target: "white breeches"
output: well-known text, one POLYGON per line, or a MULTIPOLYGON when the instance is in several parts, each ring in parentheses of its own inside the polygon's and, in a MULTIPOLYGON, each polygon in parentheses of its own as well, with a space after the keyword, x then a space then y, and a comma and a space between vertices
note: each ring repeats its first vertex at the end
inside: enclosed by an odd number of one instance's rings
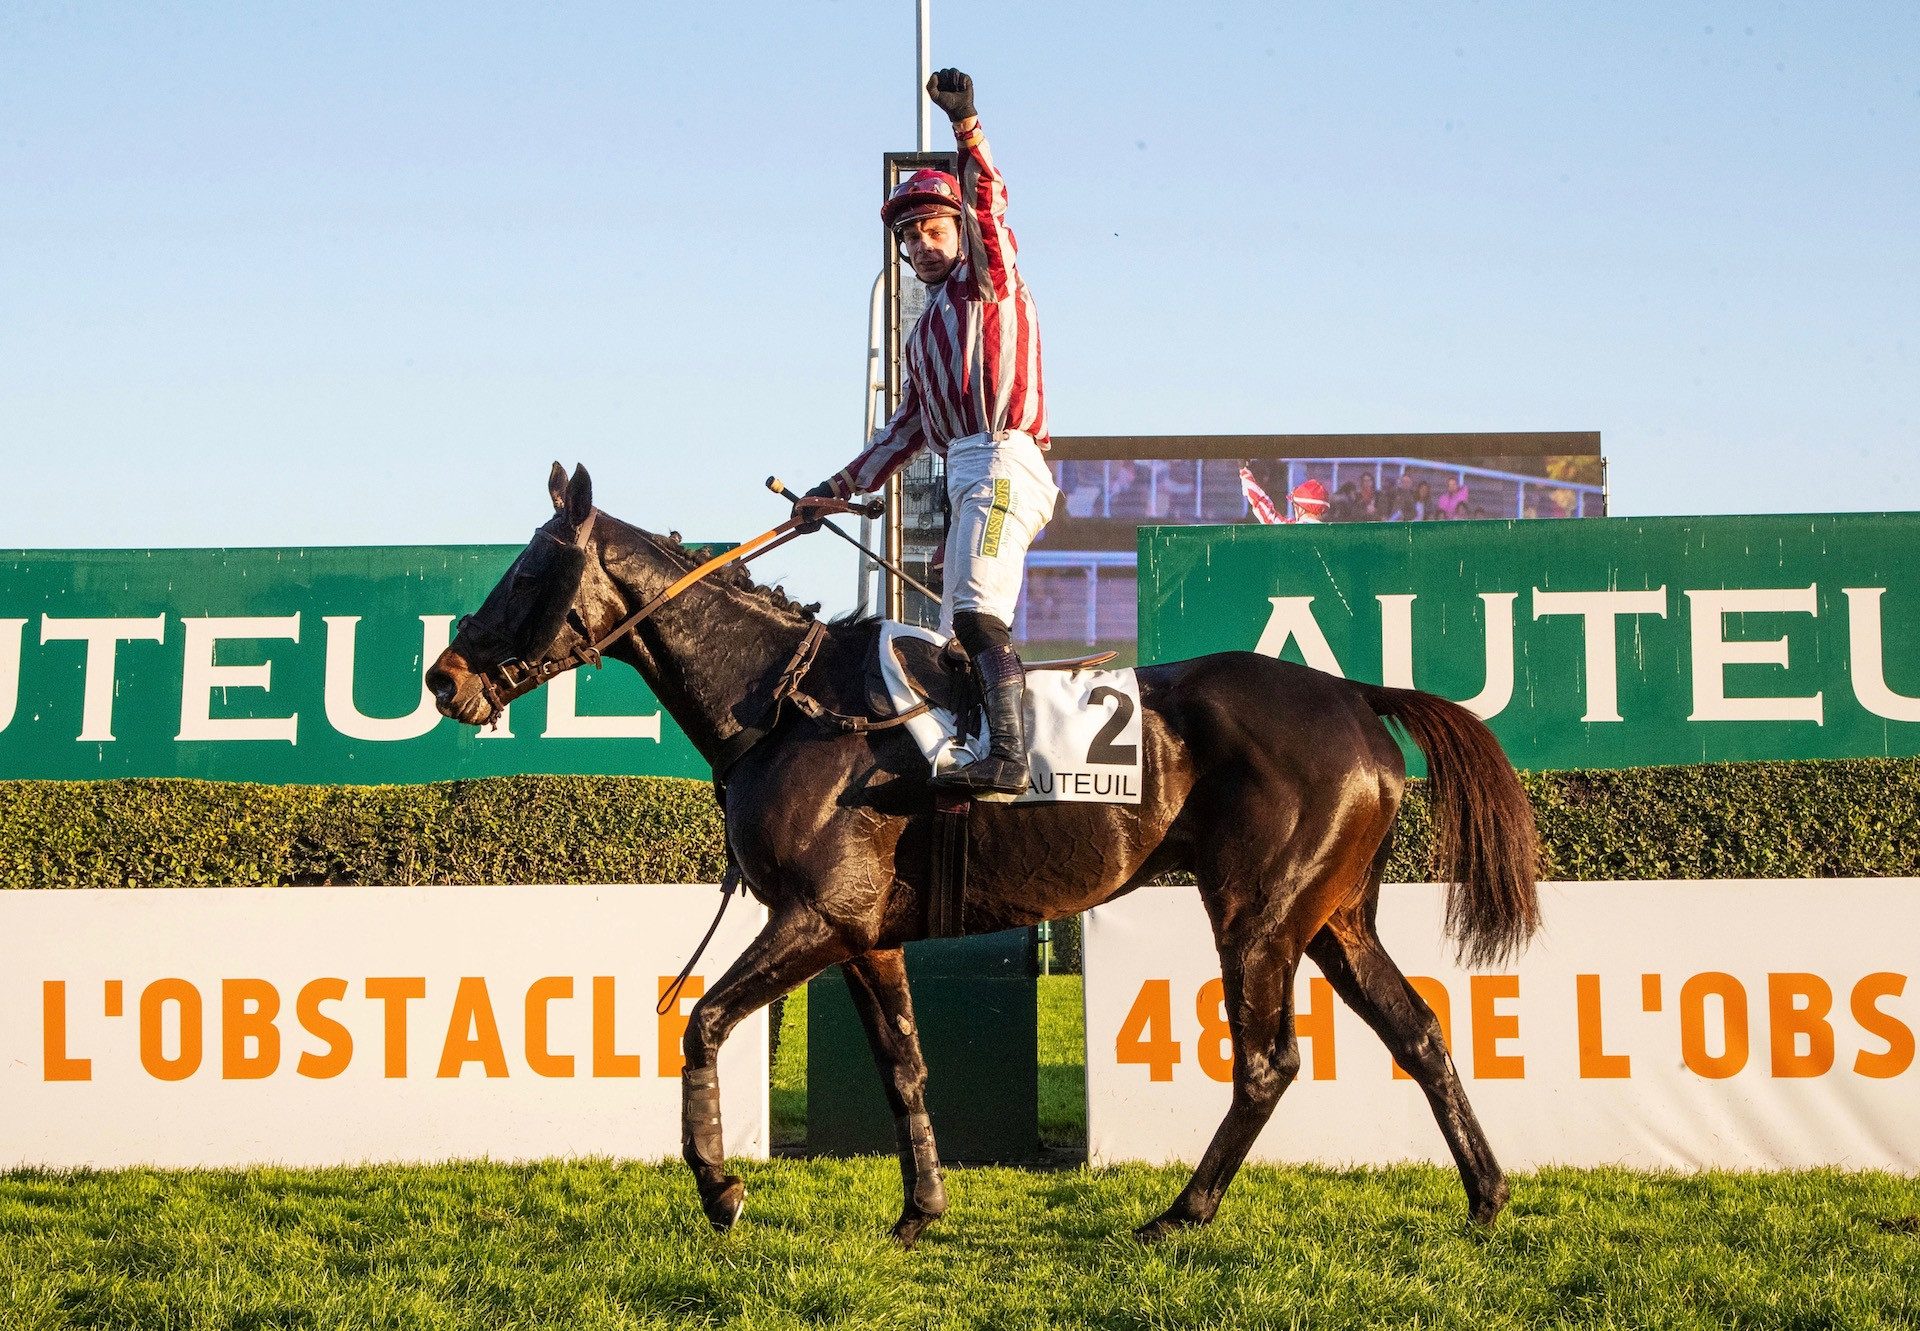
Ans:
POLYGON ((1027 550, 1053 513, 1059 493, 1040 447, 1024 432, 1007 431, 998 438, 984 432, 953 441, 948 447, 946 485, 952 515, 945 548, 940 633, 951 636, 955 611, 977 611, 1012 626, 1021 587, 1027 550))

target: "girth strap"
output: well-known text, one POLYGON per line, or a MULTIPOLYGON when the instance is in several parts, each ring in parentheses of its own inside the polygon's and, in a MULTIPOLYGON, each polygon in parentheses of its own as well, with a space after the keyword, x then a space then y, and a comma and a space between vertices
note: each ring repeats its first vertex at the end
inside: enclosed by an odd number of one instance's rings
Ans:
POLYGON ((969 823, 973 800, 963 796, 955 796, 935 791, 934 828, 928 889, 928 935, 933 938, 959 937, 965 932, 964 896, 968 865, 969 823))

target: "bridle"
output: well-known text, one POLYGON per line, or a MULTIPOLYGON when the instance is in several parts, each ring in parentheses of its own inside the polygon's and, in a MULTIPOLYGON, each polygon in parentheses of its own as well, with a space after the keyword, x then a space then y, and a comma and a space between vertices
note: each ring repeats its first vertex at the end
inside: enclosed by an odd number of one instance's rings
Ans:
MULTIPOLYGON (((679 577, 606 632, 594 639, 577 611, 570 605, 565 615, 580 640, 568 653, 528 664, 506 634, 467 615, 458 620, 458 631, 495 660, 478 672, 495 720, 509 703, 567 671, 584 665, 600 666, 605 652, 636 631, 639 625, 683 593, 726 565, 752 561, 801 534, 808 522, 796 516, 704 562, 679 577)), ((591 516, 572 542, 541 528, 535 534, 568 550, 580 549, 595 517, 591 516)), ((663 553, 665 549, 646 532, 637 533, 663 553)))

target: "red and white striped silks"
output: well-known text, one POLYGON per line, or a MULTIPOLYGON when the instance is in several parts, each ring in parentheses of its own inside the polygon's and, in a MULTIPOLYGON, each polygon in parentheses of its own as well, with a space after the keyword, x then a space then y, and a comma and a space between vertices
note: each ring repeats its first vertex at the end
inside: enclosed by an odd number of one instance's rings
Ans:
POLYGON ((1039 327, 1031 294, 1017 271, 1015 237, 1005 221, 1007 191, 976 120, 966 132, 956 130, 965 210, 961 219, 962 257, 946 280, 931 292, 927 306, 907 339, 905 350, 906 387, 897 410, 862 453, 831 479, 840 496, 874 491, 924 446, 943 455, 949 442, 977 434, 1021 430, 1045 450, 1049 441, 1043 399, 1039 327))
POLYGON ((1284 520, 1270 497, 1255 479, 1248 467, 1242 466, 1239 470, 1241 487, 1249 507, 1259 523, 1265 525, 1281 525, 1284 520))

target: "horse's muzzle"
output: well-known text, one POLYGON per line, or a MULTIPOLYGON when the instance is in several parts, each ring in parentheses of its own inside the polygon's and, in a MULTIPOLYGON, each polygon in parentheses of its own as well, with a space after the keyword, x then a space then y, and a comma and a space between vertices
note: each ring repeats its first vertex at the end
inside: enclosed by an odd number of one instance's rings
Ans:
POLYGON ((426 671, 425 682, 439 713, 467 725, 482 726, 492 720, 495 710, 482 676, 473 671, 462 656, 450 648, 426 671))

